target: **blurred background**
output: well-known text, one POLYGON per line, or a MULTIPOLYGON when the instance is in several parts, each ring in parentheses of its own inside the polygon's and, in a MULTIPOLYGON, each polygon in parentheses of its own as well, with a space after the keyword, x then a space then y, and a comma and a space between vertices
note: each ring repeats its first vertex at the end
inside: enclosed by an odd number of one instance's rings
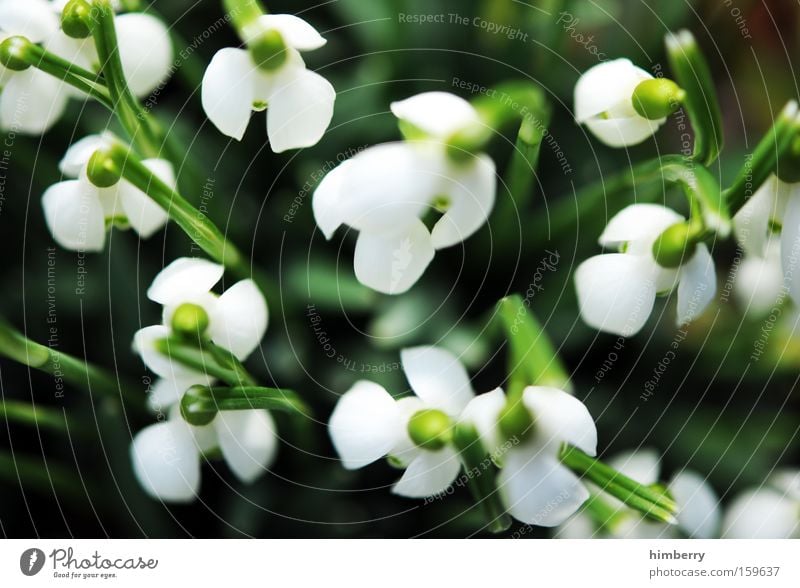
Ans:
MULTIPOLYGON (((242 142, 228 141, 205 119, 198 89, 206 64, 218 49, 239 44, 233 29, 219 24, 223 8, 217 1, 160 0, 150 6, 174 28, 176 54, 188 53, 166 87, 153 101, 155 115, 169 126, 187 154, 179 179, 185 196, 209 215, 269 276, 271 321, 265 340, 247 365, 263 384, 294 388, 313 406, 315 420, 297 424, 277 414, 282 442, 275 467, 250 486, 239 484, 221 461, 204 464, 200 497, 190 506, 168 506, 148 498, 134 480, 128 451, 132 435, 154 420, 143 407, 150 375, 130 347, 135 330, 160 321, 160 307, 143 295, 155 274, 173 258, 195 254, 186 236, 174 226, 141 243, 132 232, 113 231, 104 253, 82 256, 56 248, 44 223, 40 200, 45 187, 60 179, 57 163, 73 140, 108 127, 108 116, 98 105, 72 102, 70 112, 44 137, 5 136, 8 158, 0 200, 0 232, 3 242, 1 314, 29 337, 45 344, 54 334, 57 348, 115 371, 134 400, 108 399, 68 386, 61 392, 52 377, 0 359, 0 391, 4 400, 31 402, 67 415, 70 432, 0 418, 0 534, 7 536, 143 537, 462 537, 474 535, 483 525, 466 488, 431 504, 395 497, 389 489, 400 473, 383 462, 352 473, 339 466, 325 424, 339 396, 357 379, 373 379, 398 396, 409 389, 399 365, 399 348, 436 343, 463 355, 479 393, 504 384, 504 341, 490 321, 497 299, 511 292, 525 295, 571 371, 576 393, 597 420, 601 457, 640 447, 653 447, 663 454, 664 478, 686 465, 706 475, 724 502, 741 489, 759 483, 777 466, 798 464, 800 341, 791 335, 797 318, 787 303, 776 318, 748 315, 734 297, 731 270, 741 256, 732 241, 715 243, 719 294, 702 318, 683 330, 675 327, 674 300, 659 300, 646 329, 631 339, 597 333, 580 322, 571 275, 578 262, 601 251, 595 242, 608 217, 637 200, 664 202, 686 213, 683 196, 655 186, 640 187, 586 210, 575 191, 654 156, 686 149, 673 117, 653 139, 631 149, 611 150, 585 134, 572 120, 572 89, 579 75, 602 58, 627 57, 645 70, 670 76, 662 45, 665 33, 685 27, 695 34, 710 63, 725 118, 726 147, 713 171, 725 186, 786 101, 799 95, 794 69, 799 47, 799 3, 782 1, 528 0, 335 0, 325 3, 269 1, 270 12, 299 14, 329 39, 324 48, 305 55, 306 63, 331 81, 338 93, 333 123, 324 139, 313 148, 276 155, 267 148, 264 114, 256 114, 242 142), (551 137, 543 145, 534 194, 516 211, 500 182, 497 209, 486 226, 463 244, 439 252, 420 282, 406 295, 391 298, 371 291, 356 282, 352 268, 354 233, 341 230, 327 243, 314 224, 310 199, 315 185, 333 165, 368 145, 400 138, 388 103, 427 90, 450 91, 469 99, 472 91, 511 79, 530 79, 544 88, 552 107, 551 137), (752 351, 763 336, 766 348, 756 361, 752 351)), ((513 147, 514 128, 492 140, 490 152, 502 173, 513 147)), ((525 536, 549 536, 543 528, 525 536)))

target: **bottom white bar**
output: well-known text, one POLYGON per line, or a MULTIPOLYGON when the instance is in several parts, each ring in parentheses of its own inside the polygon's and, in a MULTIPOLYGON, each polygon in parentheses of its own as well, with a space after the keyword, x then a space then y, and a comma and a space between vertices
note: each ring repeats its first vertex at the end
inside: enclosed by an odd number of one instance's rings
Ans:
POLYGON ((260 586, 308 586, 345 585, 349 588, 455 586, 454 582, 497 588, 507 586, 573 586, 582 581, 587 585, 625 587, 658 586, 726 586, 800 587, 800 541, 742 540, 670 541, 556 540, 107 540, 0 540, 0 586, 102 585, 107 586, 165 586, 171 581, 209 586, 213 582, 255 581, 260 586))

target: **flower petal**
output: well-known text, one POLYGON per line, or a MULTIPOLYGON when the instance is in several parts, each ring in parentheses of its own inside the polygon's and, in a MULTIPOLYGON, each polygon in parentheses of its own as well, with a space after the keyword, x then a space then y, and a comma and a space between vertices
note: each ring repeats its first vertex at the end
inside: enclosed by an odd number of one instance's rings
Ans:
POLYGON ((0 124, 4 130, 11 130, 17 133, 36 135, 46 132, 62 115, 66 107, 68 96, 65 83, 33 67, 14 73, 0 93, 0 124))
POLYGON ((745 307, 746 312, 758 317, 766 315, 779 301, 783 296, 784 277, 779 248, 780 244, 777 237, 773 236, 768 243, 765 256, 761 257, 747 254, 741 262, 735 276, 734 292, 741 305, 745 307))
POLYGON ((336 230, 344 221, 341 211, 342 187, 345 175, 352 166, 352 160, 346 160, 326 174, 315 190, 313 195, 312 206, 315 220, 326 239, 330 239, 336 230))
POLYGON ((105 225, 105 215, 102 204, 92 186, 78 180, 69 180, 54 184, 43 193, 42 202, 46 224, 56 242, 66 249, 77 251, 101 251, 104 246, 106 232, 105 225))
POLYGON ((108 140, 106 136, 99 134, 93 134, 85 137, 72 144, 67 150, 65 154, 59 163, 59 170, 66 176, 73 178, 78 178, 81 174, 94 152, 107 146, 108 140))
POLYGON ((420 220, 416 219, 407 227, 389 235, 363 231, 359 234, 356 244, 354 256, 354 271, 359 282, 377 291, 388 294, 401 294, 411 288, 422 275, 434 256, 434 250, 428 230, 420 220))
POLYGON ((700 243, 691 259, 681 267, 677 296, 677 320, 678 326, 691 322, 701 314, 714 297, 716 292, 716 276, 713 258, 704 243, 700 243))
POLYGON ((553 527, 564 523, 590 496, 588 491, 577 477, 554 457, 547 455, 532 455, 526 451, 512 450, 506 454, 504 466, 498 477, 499 490, 505 501, 509 512, 514 518, 528 524, 547 527, 553 527))
POLYGON ((575 283, 582 318, 590 327, 627 337, 635 334, 644 326, 654 306, 656 291, 656 274, 654 270, 655 264, 642 256, 623 254, 605 254, 592 257, 580 264, 575 274, 575 283))
POLYGON ((147 367, 157 375, 172 380, 185 380, 197 383, 203 383, 208 381, 208 375, 191 369, 176 361, 174 362, 168 357, 159 352, 155 345, 155 341, 169 336, 170 332, 168 328, 162 325, 154 325, 138 330, 134 336, 133 347, 135 352, 139 354, 147 367))
POLYGON ((631 103, 633 92, 638 84, 653 77, 647 72, 633 65, 630 60, 622 58, 601 63, 592 67, 582 74, 576 84, 574 92, 575 108, 575 117, 577 122, 582 123, 612 109, 622 103, 631 103))
POLYGON ((747 201, 733 218, 734 233, 739 244, 747 254, 754 256, 764 256, 770 231, 770 221, 781 217, 788 198, 780 198, 778 194, 788 191, 782 189, 783 183, 775 175, 771 175, 747 201))
POLYGON ((34 0, 16 1, 6 0, 0 3, 0 30, 4 36, 24 36, 34 43, 40 43, 58 31, 60 26, 58 17, 47 0, 34 0))
POLYGON ((791 198, 787 205, 783 221, 780 246, 784 278, 790 294, 795 303, 800 303, 800 266, 800 195, 791 198))
POLYGON ((498 424, 498 418, 506 403, 506 397, 504 392, 501 388, 497 388, 493 391, 475 396, 467 405, 461 414, 459 421, 472 423, 476 428, 487 453, 496 455, 502 443, 502 439, 498 424))
POLYGON ((180 400, 185 392, 192 386, 198 384, 207 385, 211 385, 211 378, 204 378, 200 382, 198 377, 181 377, 179 378, 159 378, 148 391, 147 403, 149 408, 154 411, 163 411, 169 407, 176 405, 180 400))
POLYGON ((800 532, 800 516, 798 516, 798 503, 785 494, 766 488, 760 488, 755 490, 747 491, 735 499, 730 505, 724 517, 722 538, 745 539, 784 539, 797 537, 800 532))
POLYGON ((528 386, 523 393, 523 401, 525 405, 533 414, 536 437, 540 443, 555 444, 556 449, 564 442, 570 443, 590 455, 596 455, 597 437, 597 431, 594 421, 585 405, 579 400, 570 394, 556 388, 540 386, 528 386))
POLYGON ((458 417, 475 395, 465 367, 454 354, 442 348, 429 346, 401 349, 401 360, 404 372, 414 392, 428 407, 440 409, 453 417, 458 417))
POLYGON ((411 462, 401 478, 393 487, 392 493, 411 498, 422 498, 436 495, 446 490, 456 478, 460 469, 460 462, 455 451, 448 447, 437 451, 423 451, 411 462))
POLYGON ((653 135, 659 128, 663 120, 649 120, 637 115, 627 118, 593 119, 587 120, 585 124, 598 140, 611 147, 623 147, 637 145, 653 135))
POLYGON ((388 454, 401 439, 404 433, 402 428, 400 412, 396 402, 386 390, 377 384, 367 381, 359 381, 340 398, 330 419, 329 430, 333 444, 346 469, 357 469, 365 466, 388 454))
POLYGON ((308 147, 319 142, 331 121, 336 93, 332 85, 323 77, 316 73, 300 67, 290 67, 279 70, 269 94, 267 116, 267 128, 271 149, 278 154, 287 150, 308 147))
POLYGON ((474 107, 466 100, 448 92, 433 91, 421 93, 403 100, 392 102, 390 106, 393 114, 399 119, 409 123, 433 137, 445 140, 454 133, 482 122, 474 107))
POLYGON ((720 523, 719 500, 707 480, 694 472, 685 470, 675 475, 668 485, 669 491, 678 504, 680 509, 677 515, 679 525, 686 534, 693 538, 707 539, 716 537, 719 530, 720 523))
POLYGON ((304 20, 291 14, 269 14, 259 17, 257 24, 254 28, 261 34, 269 30, 278 30, 287 46, 299 51, 313 50, 324 46, 327 41, 320 35, 316 29, 304 20))
POLYGON ((173 60, 172 42, 166 26, 160 19, 148 14, 133 12, 116 16, 114 20, 117 31, 120 58, 129 87, 137 97, 145 97, 167 79, 172 72, 173 60))
POLYGON ((217 52, 211 60, 202 80, 201 99, 204 111, 213 124, 226 136, 241 140, 248 125, 253 107, 254 93, 254 77, 257 72, 248 52, 242 49, 224 48, 217 52))
POLYGON ((167 266, 156 276, 147 292, 148 299, 164 305, 171 304, 193 295, 207 293, 221 278, 224 272, 223 266, 201 258, 185 258, 177 258, 167 266))
POLYGON ((495 175, 496 171, 494 163, 488 155, 482 155, 465 165, 448 167, 453 174, 445 179, 442 192, 451 198, 451 205, 442 217, 437 221, 431 233, 434 247, 440 249, 454 245, 466 239, 485 224, 494 205, 496 185, 495 175))
POLYGON ((154 498, 171 502, 190 502, 196 497, 200 483, 200 465, 198 452, 188 425, 181 420, 171 420, 148 426, 134 437, 131 447, 131 456, 134 472, 139 482, 147 493, 154 498))
POLYGON ((415 395, 400 398, 396 400, 396 405, 399 412, 402 434, 399 440, 389 453, 393 460, 401 464, 406 467, 417 457, 422 450, 412 441, 408 432, 408 424, 412 416, 417 412, 425 408, 425 404, 415 395))
POLYGON ((264 473, 274 460, 278 446, 275 422, 266 410, 243 410, 241 411, 220 411, 214 419, 213 425, 216 430, 220 449, 228 465, 240 480, 249 484, 264 473))
MULTIPOLYGON (((169 218, 168 212, 165 210, 146 194, 128 182, 123 180, 119 184, 119 195, 121 206, 132 228, 144 239, 148 238, 165 225, 169 218)), ((171 163, 162 159, 146 159, 141 163, 169 186, 174 188, 176 184, 174 171, 171 163)))
POLYGON ((669 227, 686 219, 672 209, 656 204, 642 203, 627 206, 611 218, 608 222, 605 229, 598 240, 599 244, 605 247, 615 247, 627 242, 648 241, 651 245, 662 232, 669 227))
POLYGON ((770 477, 770 482, 775 489, 785 493, 794 500, 800 502, 800 470, 783 469, 778 471, 770 477))
POLYGON ((211 320, 209 334, 212 340, 217 344, 232 352, 238 359, 243 360, 251 354, 259 345, 267 328, 268 318, 268 310, 266 301, 263 295, 253 280, 247 279, 238 282, 229 288, 218 298, 215 310, 211 320))
POLYGON ((656 451, 652 449, 638 449, 640 450, 631 451, 615 456, 616 457, 608 462, 610 466, 638 482, 645 485, 650 485, 659 481, 661 467, 659 457, 656 451))

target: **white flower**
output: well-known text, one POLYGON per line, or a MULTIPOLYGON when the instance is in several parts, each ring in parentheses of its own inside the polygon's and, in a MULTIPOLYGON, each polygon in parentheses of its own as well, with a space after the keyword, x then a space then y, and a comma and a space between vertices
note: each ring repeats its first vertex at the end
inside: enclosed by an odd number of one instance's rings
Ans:
POLYGON ((626 58, 601 63, 592 67, 581 75, 575 87, 574 94, 576 122, 586 125, 599 140, 612 147, 618 147, 636 145, 655 133, 666 119, 650 120, 637 113, 633 106, 632 97, 636 86, 642 82, 654 78, 649 73, 635 66, 626 58))
POLYGON ((193 500, 199 491, 201 458, 205 452, 218 448, 230 468, 241 481, 249 483, 264 473, 274 460, 277 448, 276 426, 269 413, 263 410, 220 411, 210 424, 198 427, 190 425, 182 419, 176 406, 172 411, 168 420, 148 426, 136 434, 131 445, 131 457, 137 479, 148 494, 157 499, 172 502, 188 502, 193 500))
POLYGON ((679 326, 688 323, 701 314, 716 293, 716 280, 713 259, 704 243, 697 244, 695 253, 677 269, 664 268, 657 263, 652 254, 653 243, 665 229, 684 220, 678 213, 657 204, 635 204, 625 208, 611 219, 598 241, 602 246, 623 248, 625 253, 611 253, 594 256, 583 262, 576 271, 575 282, 582 318, 591 326, 600 330, 626 336, 634 335, 643 327, 653 308, 657 294, 671 291, 677 283, 677 322, 679 326))
MULTIPOLYGON (((734 229, 737 240, 748 256, 764 260, 765 267, 761 270, 769 275, 764 286, 775 288, 775 279, 771 271, 772 266, 766 267, 779 249, 783 274, 783 284, 794 301, 800 304, 800 279, 795 279, 795 275, 800 271, 800 183, 786 183, 773 174, 752 196, 733 218, 734 229), (780 231, 779 247, 775 233, 778 226, 780 231)), ((762 297, 764 304, 768 304, 766 298, 762 297)))
MULTIPOLYGON (((134 336, 134 349, 138 352, 149 369, 163 378, 180 382, 180 385, 208 384, 208 376, 171 360, 156 349, 155 342, 170 335, 172 317, 176 309, 185 303, 197 304, 204 309, 209 319, 208 336, 217 345, 231 352, 240 360, 246 359, 259 344, 266 330, 268 319, 268 311, 266 301, 255 283, 247 278, 232 285, 219 297, 210 290, 222 278, 224 267, 204 259, 179 258, 163 269, 156 277, 147 292, 148 298, 163 305, 163 324, 141 328, 134 336)), ((165 386, 164 397, 169 398, 170 387, 165 386)))
POLYGON ((316 221, 326 238, 330 239, 337 228, 345 224, 359 231, 354 260, 355 274, 359 281, 377 291, 390 294, 403 293, 416 283, 432 259, 435 251, 459 243, 477 231, 487 220, 495 201, 495 165, 488 155, 467 156, 464 161, 454 161, 446 152, 446 141, 458 132, 481 124, 476 110, 463 99, 444 92, 428 92, 391 104, 392 111, 400 120, 413 126, 425 136, 425 140, 382 144, 368 148, 335 168, 321 182, 314 193, 313 208, 316 221), (419 218, 432 208, 445 211, 430 232, 419 218))
MULTIPOLYGON (((87 176, 87 165, 91 156, 96 150, 105 148, 110 140, 109 136, 91 135, 77 142, 70 147, 60 163, 60 169, 64 175, 72 179, 56 183, 46 190, 42 198, 42 203, 47 225, 57 243, 66 249, 82 251, 100 251, 104 247, 107 227, 113 224, 129 225, 143 238, 148 238, 165 225, 169 215, 146 194, 123 179, 109 188, 100 188, 91 183, 87 176)), ((176 181, 171 163, 162 159, 148 159, 141 162, 170 187, 175 187, 176 181)))
MULTIPOLYGON (((0 126, 4 130, 27 134, 41 134, 50 129, 64 112, 69 95, 65 83, 32 66, 22 71, 12 71, 0 65, 0 126)), ((34 43, 42 43, 59 33, 60 21, 47 0, 3 0, 0 4, 0 41, 12 36, 24 36, 34 43)))
POLYGON ((461 467, 457 452, 448 445, 433 450, 417 447, 409 436, 409 420, 422 410, 436 409, 455 420, 474 396, 466 370, 456 357, 447 351, 434 347, 417 347, 401 351, 403 369, 415 395, 396 400, 380 385, 367 381, 359 381, 340 398, 330 420, 329 427, 331 439, 346 469, 359 469, 385 456, 390 456, 395 463, 407 468, 392 492, 403 496, 419 498, 440 494, 454 481, 461 467))
POLYGON ((596 455, 597 435, 595 425, 587 409, 578 399, 559 389, 541 386, 529 386, 523 391, 522 402, 533 417, 533 432, 531 436, 503 452, 503 440, 498 427, 498 419, 506 403, 505 395, 501 389, 476 397, 463 412, 462 420, 474 423, 489 454, 502 456, 502 468, 497 480, 498 488, 510 514, 524 523, 548 527, 560 525, 577 510, 590 497, 589 492, 580 479, 560 461, 559 454, 563 443, 568 443, 591 455, 596 455))
POLYGON ((327 43, 313 27, 300 18, 286 14, 260 16, 252 32, 253 38, 270 31, 278 31, 287 47, 285 62, 272 72, 262 69, 253 60, 249 51, 235 48, 224 48, 216 53, 205 72, 202 84, 202 103, 207 116, 223 134, 241 140, 249 122, 251 111, 259 111, 267 108, 267 130, 272 150, 277 153, 290 149, 312 146, 320 140, 332 118, 335 91, 330 83, 320 75, 307 70, 299 52, 316 49, 327 43))
POLYGON ((781 300, 784 296, 784 275, 780 250, 780 239, 775 235, 768 241, 763 255, 745 254, 736 271, 734 286, 734 292, 741 305, 745 307, 747 313, 755 317, 762 317, 771 311, 781 300))
MULTIPOLYGON (((675 474, 666 487, 672 497, 679 504, 678 525, 671 525, 650 520, 608 494, 601 494, 602 489, 592 487, 594 499, 605 503, 607 507, 616 511, 601 531, 592 519, 582 510, 560 527, 557 537, 570 539, 595 538, 606 534, 616 538, 679 538, 681 534, 694 538, 712 538, 718 535, 720 524, 720 513, 717 496, 705 479, 695 472, 684 470, 675 474)), ((661 468, 658 456, 653 450, 646 449, 622 454, 609 461, 609 465, 618 471, 644 485, 652 485, 658 482, 661 468)))
POLYGON ((763 539, 800 538, 800 471, 785 470, 773 475, 763 486, 745 492, 732 501, 723 519, 723 538, 746 539, 763 539))

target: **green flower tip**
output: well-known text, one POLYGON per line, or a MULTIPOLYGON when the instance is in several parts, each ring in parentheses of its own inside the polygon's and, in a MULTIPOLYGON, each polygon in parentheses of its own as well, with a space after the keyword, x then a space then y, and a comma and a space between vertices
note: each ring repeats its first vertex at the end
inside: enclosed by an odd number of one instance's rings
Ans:
POLYGON ((273 29, 264 32, 248 43, 248 48, 255 64, 263 70, 270 71, 274 71, 283 65, 286 61, 288 56, 287 52, 287 48, 282 36, 278 31, 273 29))
POLYGON ((11 36, 4 40, 0 44, 0 63, 8 69, 14 71, 22 71, 31 66, 28 60, 28 54, 31 43, 26 37, 20 36, 11 36))
POLYGON ((665 78, 658 78, 642 81, 635 89, 632 96, 632 104, 637 113, 643 117, 652 120, 657 120, 667 117, 678 109, 685 98, 686 92, 673 81, 665 78))
POLYGON ((121 178, 121 173, 113 158, 109 154, 102 150, 98 150, 93 153, 89 160, 87 167, 87 176, 91 183, 100 188, 105 188, 113 186, 119 182, 121 178))
POLYGON ((501 433, 506 439, 516 439, 521 442, 525 440, 531 436, 535 429, 534 418, 531 412, 524 404, 521 400, 509 400, 499 415, 498 426, 501 433))
POLYGON ((452 441, 452 422, 449 416, 440 410, 434 409, 425 409, 415 413, 410 419, 408 425, 408 433, 412 441, 420 448, 431 450, 440 450, 452 441))
POLYGON ((200 409, 200 402, 206 404, 208 399, 205 394, 200 394, 205 392, 205 388, 201 386, 194 386, 185 392, 181 399, 180 406, 180 412, 183 419, 192 426, 201 426, 208 425, 216 417, 216 411, 200 409))
POLYGON ((184 303, 179 306, 172 315, 171 326, 173 331, 178 334, 187 337, 203 337, 209 326, 209 316, 203 307, 197 304, 191 303, 184 303))
POLYGON ((448 157, 453 161, 457 163, 471 161, 476 153, 483 151, 490 138, 490 131, 487 126, 480 124, 474 124, 458 131, 451 136, 447 141, 447 147, 446 152, 448 157))
POLYGON ((681 222, 667 228, 656 240, 653 245, 652 250, 653 257, 660 266, 667 268, 676 268, 680 266, 691 258, 695 251, 697 244, 690 226, 685 222, 681 222))
POLYGON ((63 32, 68 36, 75 39, 83 39, 91 36, 91 25, 96 16, 93 13, 93 6, 86 0, 70 0, 63 9, 61 17, 61 24, 63 32))

